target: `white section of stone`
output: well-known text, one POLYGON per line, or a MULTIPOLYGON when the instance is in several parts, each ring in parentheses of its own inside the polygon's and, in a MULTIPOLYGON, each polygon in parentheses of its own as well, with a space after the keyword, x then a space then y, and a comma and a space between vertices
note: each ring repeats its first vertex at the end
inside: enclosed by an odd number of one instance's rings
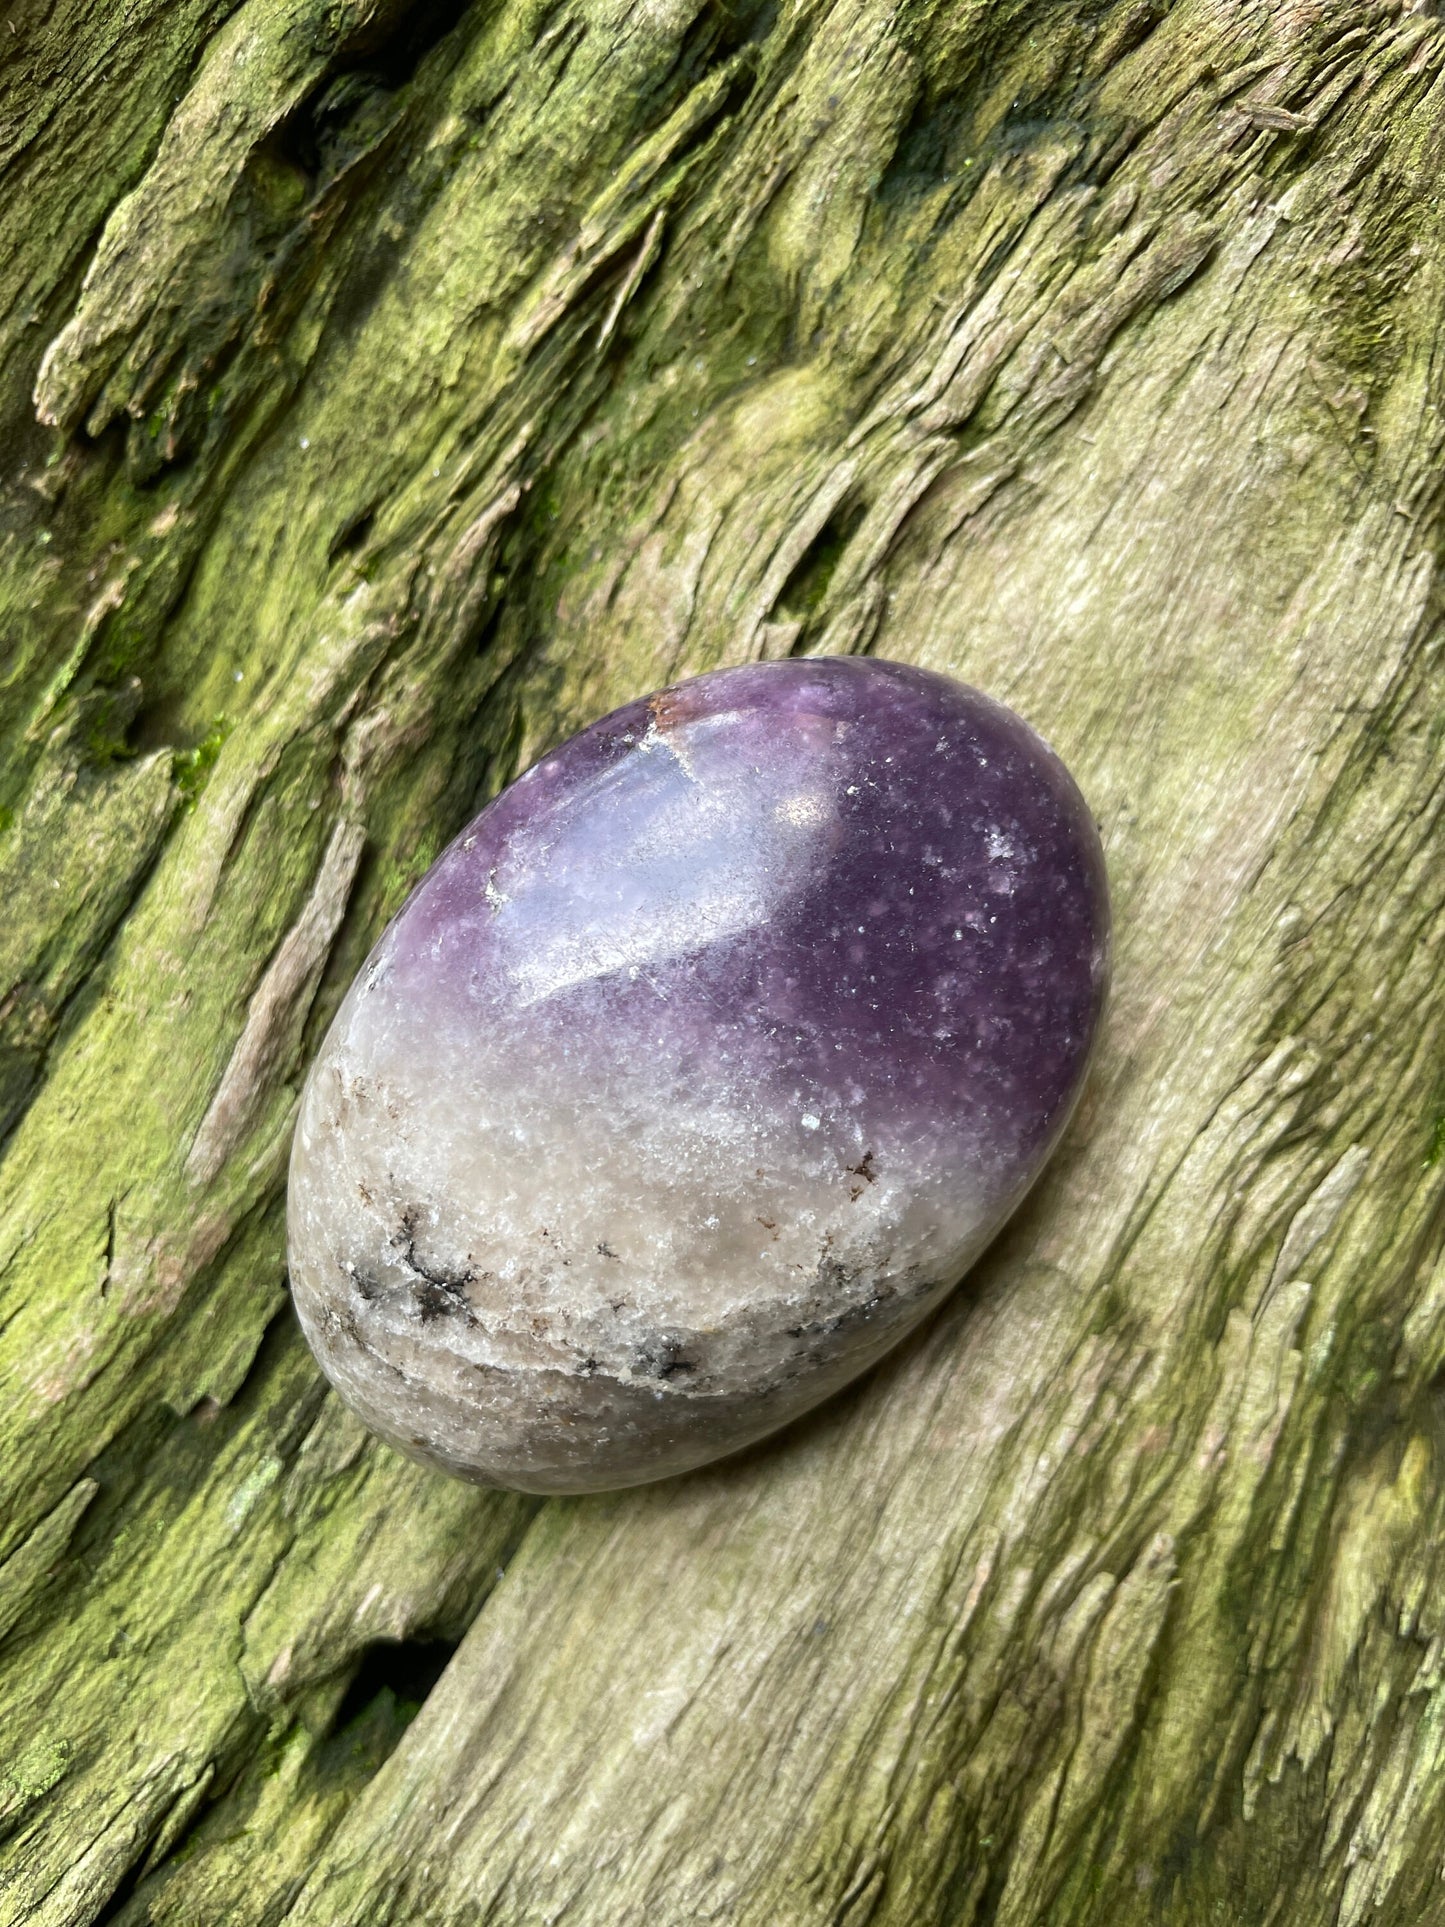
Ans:
POLYGON ((483 1479, 540 1490, 601 1488, 662 1476, 746 1443, 806 1410, 898 1340, 965 1268, 989 1228, 967 1182, 925 1182, 911 1165, 876 1158, 857 1119, 800 1112, 744 1065, 681 1066, 639 1034, 628 1046, 591 1036, 573 1009, 554 1026, 533 1011, 517 1034, 482 1040, 471 1022, 423 1026, 362 978, 349 997, 306 1091, 294 1149, 290 1210, 292 1283, 306 1332, 332 1379, 368 1422, 407 1449, 483 1479))

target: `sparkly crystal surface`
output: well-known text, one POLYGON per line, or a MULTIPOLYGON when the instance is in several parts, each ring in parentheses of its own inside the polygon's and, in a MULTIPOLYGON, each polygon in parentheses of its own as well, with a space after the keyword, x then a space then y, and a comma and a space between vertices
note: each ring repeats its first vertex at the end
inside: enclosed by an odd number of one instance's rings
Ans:
POLYGON ((893 662, 849 658, 778 662, 718 671, 617 710, 546 756, 496 799, 445 852, 386 931, 346 997, 307 1081, 293 1150, 289 1202, 290 1271, 301 1324, 327 1376, 369 1424, 403 1449, 469 1478, 541 1492, 602 1489, 659 1478, 744 1446, 812 1406, 876 1360, 937 1304, 1021 1199, 1056 1141, 1079 1090, 1106 989, 1109 911, 1102 851, 1085 803, 1058 757, 1015 714, 955 681, 893 662))

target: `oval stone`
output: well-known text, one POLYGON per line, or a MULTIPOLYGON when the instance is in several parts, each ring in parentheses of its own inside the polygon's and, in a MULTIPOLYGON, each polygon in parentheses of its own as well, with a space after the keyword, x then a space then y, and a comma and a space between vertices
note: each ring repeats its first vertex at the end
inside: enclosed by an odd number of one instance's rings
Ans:
POLYGON ((1017 1205, 1057 1140, 1080 1088, 1106 989, 1109 903, 1100 842, 1085 803, 1059 758, 1011 711, 953 680, 889 661, 846 658, 775 662, 717 671, 621 708, 544 757, 487 807, 442 856, 383 935, 345 999, 306 1083, 291 1161, 289 1271, 302 1327, 328 1379, 371 1427, 406 1452, 471 1479, 538 1492, 578 1492, 651 1481, 743 1447, 812 1407, 880 1357, 937 1304, 1017 1205))

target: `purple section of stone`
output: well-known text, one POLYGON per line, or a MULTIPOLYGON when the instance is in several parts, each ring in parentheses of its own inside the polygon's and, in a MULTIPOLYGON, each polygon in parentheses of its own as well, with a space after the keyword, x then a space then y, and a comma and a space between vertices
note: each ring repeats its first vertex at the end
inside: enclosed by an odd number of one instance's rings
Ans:
MULTIPOLYGON (((562 1022, 569 1001, 583 1023, 627 1028, 629 1009, 642 1006, 650 1050, 665 1030, 673 1050, 757 1055, 760 1073, 832 1112, 863 1108, 874 1136, 908 1143, 931 1138, 944 1162, 982 1143, 1008 1191, 1051 1139, 1078 1086, 1105 993, 1108 917, 1103 855, 1084 801, 1062 762, 1014 712, 954 680, 891 661, 837 658, 751 665, 713 673, 615 711, 562 745, 501 796, 444 853, 390 933, 389 960, 419 1004, 466 997, 493 1022, 525 1026, 498 958, 493 905, 506 880, 507 854, 521 833, 541 847, 554 821, 564 862, 575 798, 586 797, 570 889, 553 893, 560 916, 612 894, 607 808, 645 760, 639 746, 673 743, 685 759, 691 730, 720 720, 739 783, 758 761, 819 777, 836 820, 824 851, 761 923, 713 937, 701 923, 695 941, 651 962, 641 981, 622 964, 553 993, 548 1024, 562 1022), (589 798, 587 789, 610 775, 616 788, 589 798)), ((720 852, 710 844, 678 852, 678 862, 707 866, 720 852)), ((656 908, 643 889, 625 910, 643 920, 656 908)), ((616 852, 632 882, 634 850, 616 852)))
POLYGON ((290 1246, 298 1310, 323 1366, 364 1417, 405 1449, 469 1476, 545 1492, 632 1483, 704 1462, 778 1427, 866 1367, 930 1310, 1021 1198, 1057 1138, 1080 1087, 1107 986, 1108 904, 1102 852, 1084 801, 1060 761, 1017 715, 955 681, 900 664, 851 658, 779 662, 716 672, 623 707, 544 757, 456 838, 386 932, 344 1004, 308 1082, 292 1165, 290 1246))

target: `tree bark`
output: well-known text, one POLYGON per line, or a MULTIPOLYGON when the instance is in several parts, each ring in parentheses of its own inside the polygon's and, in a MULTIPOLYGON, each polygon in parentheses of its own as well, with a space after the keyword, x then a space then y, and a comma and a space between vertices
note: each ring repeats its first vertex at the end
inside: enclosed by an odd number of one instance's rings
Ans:
POLYGON ((1445 1461, 1441 493, 1445 30, 1434 9, 1350 0, 429 0, 12 0, 0 14, 0 805, 0 1923, 341 1927, 729 1922, 731 1927, 1400 1923, 1445 1920, 1445 1613, 1437 1600, 1445 1461), (383 923, 466 815, 544 748, 612 705, 679 675, 750 657, 863 650, 950 670, 1012 703, 1065 755, 1103 822, 1116 908, 1115 996, 1085 1104, 1046 1180, 940 1318, 863 1386, 772 1444, 702 1475, 606 1499, 539 1502, 450 1484, 380 1448, 324 1389, 285 1306, 283 1178, 298 1083, 339 997, 383 923))

